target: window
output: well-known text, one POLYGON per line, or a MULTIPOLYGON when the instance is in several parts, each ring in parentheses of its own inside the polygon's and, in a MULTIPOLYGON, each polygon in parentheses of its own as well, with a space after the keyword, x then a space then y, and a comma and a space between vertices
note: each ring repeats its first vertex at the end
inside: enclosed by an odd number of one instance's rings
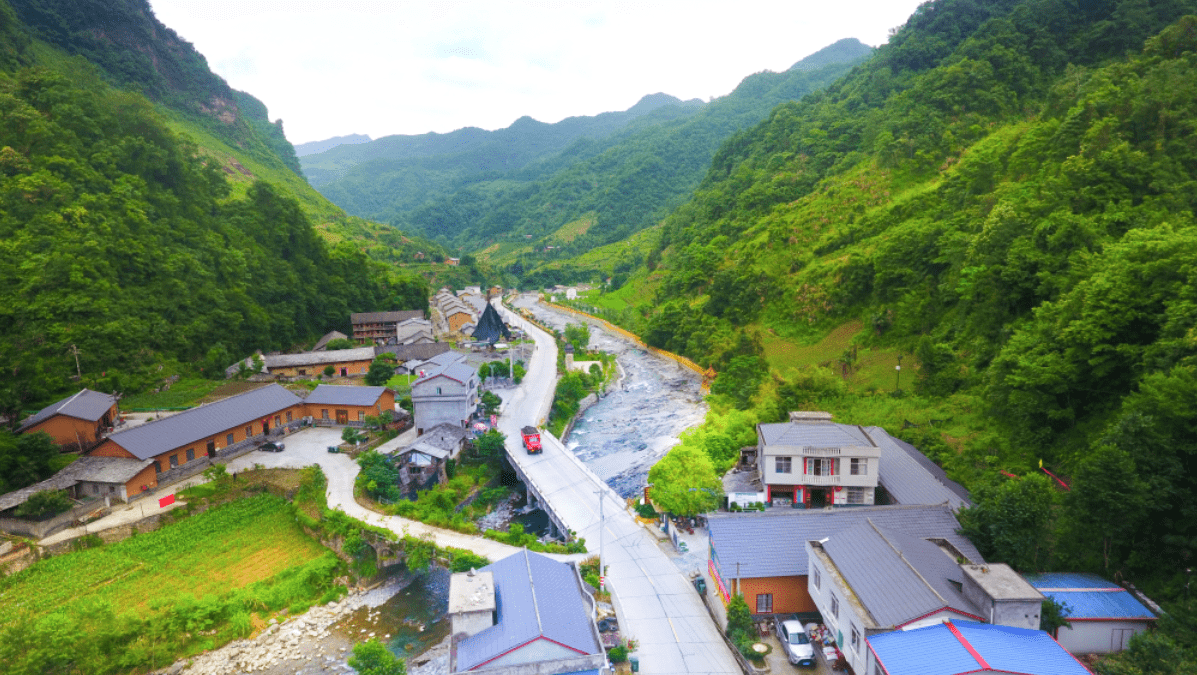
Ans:
POLYGON ((233 445, 235 441, 234 440, 234 433, 229 433, 226 437, 226 445, 229 446, 233 445))
POLYGON ((306 369, 298 369, 298 374, 301 375, 306 375, 307 373, 306 369))
POLYGON ((828 458, 807 459, 807 473, 818 476, 829 476, 836 475, 835 464, 837 460, 828 458))
POLYGON ((442 389, 441 387, 437 387, 436 392, 438 395, 442 394, 442 389))
POLYGON ((160 463, 156 460, 155 459, 154 466, 156 474, 156 475, 161 474, 162 470, 160 463))
POLYGON ((855 651, 860 651, 861 645, 861 638, 859 630, 855 625, 851 625, 850 629, 851 635, 850 640, 852 649, 855 651))
POLYGON ((186 451, 186 458, 188 462, 195 460, 195 452, 194 448, 188 448, 186 451))
POLYGON ((286 412, 286 419, 288 423, 292 422, 292 413, 293 412, 290 411, 286 412))
POLYGON ((364 412, 359 410, 357 413, 357 420, 359 421, 363 421, 364 419, 364 412))
POLYGON ((281 420, 279 415, 275 415, 274 418, 274 422, 276 427, 281 426, 281 420))
POLYGON ((171 455, 169 459, 170 467, 174 468, 178 466, 178 457, 177 453, 171 455))
POLYGON ((756 613, 758 614, 773 613, 773 595, 771 594, 757 594, 756 599, 756 613))
POLYGON ((116 490, 115 486, 109 486, 109 493, 113 493, 113 495, 116 491, 116 490))
POLYGON ((817 589, 821 588, 821 575, 820 570, 816 567, 811 567, 812 573, 812 579, 814 587, 817 589))
POLYGON ((252 429, 252 425, 245 427, 245 438, 250 438, 253 434, 252 429))
POLYGON ((785 473, 787 474, 792 472, 792 457, 775 457, 775 473, 785 473))
POLYGON ((850 471, 851 475, 868 475, 868 458, 852 458, 851 460, 850 471))
POLYGON ((409 474, 414 475, 419 475, 422 471, 420 467, 412 465, 408 467, 409 474))
POLYGON ((98 494, 99 492, 99 487, 96 483, 91 485, 92 490, 92 494, 98 494))
POLYGON ((838 619, 839 611, 839 603, 838 599, 833 592, 831 595, 831 612, 832 616, 838 619))
POLYGON ((849 487, 847 490, 848 493, 847 498, 847 504, 866 504, 866 488, 860 487, 849 487))

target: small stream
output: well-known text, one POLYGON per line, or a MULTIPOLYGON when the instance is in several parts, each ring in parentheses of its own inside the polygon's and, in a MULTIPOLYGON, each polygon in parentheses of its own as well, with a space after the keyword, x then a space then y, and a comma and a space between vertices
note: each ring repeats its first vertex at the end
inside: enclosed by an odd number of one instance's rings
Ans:
MULTIPOLYGON (((638 493, 646 483, 648 470, 666 451, 678 442, 679 435, 685 430, 701 423, 708 409, 702 399, 700 376, 672 362, 654 355, 623 338, 607 332, 594 322, 589 321, 591 328, 591 348, 615 354, 623 375, 610 392, 582 414, 566 441, 566 446, 623 497, 630 497, 638 493)), ((542 324, 561 330, 568 323, 578 323, 582 317, 551 310, 535 302, 528 296, 522 296, 515 306, 528 309, 542 324)))

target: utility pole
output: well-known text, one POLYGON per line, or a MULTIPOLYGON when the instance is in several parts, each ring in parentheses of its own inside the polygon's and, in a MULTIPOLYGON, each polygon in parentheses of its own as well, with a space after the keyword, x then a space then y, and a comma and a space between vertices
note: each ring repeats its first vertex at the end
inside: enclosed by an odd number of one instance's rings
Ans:
POLYGON ((79 355, 80 351, 75 344, 72 344, 69 350, 74 356, 76 362, 78 379, 81 381, 81 371, 79 359, 79 355))

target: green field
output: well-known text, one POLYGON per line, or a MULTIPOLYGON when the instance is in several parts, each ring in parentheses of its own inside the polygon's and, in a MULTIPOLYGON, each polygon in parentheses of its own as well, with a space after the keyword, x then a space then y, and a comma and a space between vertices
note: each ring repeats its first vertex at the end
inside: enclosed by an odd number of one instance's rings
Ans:
POLYGON ((90 673, 138 672, 169 664, 177 659, 250 634, 263 617, 286 607, 298 612, 335 590, 331 581, 340 564, 334 555, 300 529, 285 499, 264 494, 219 506, 207 512, 119 542, 50 558, 0 581, 0 659, 8 673, 75 672, 90 673))

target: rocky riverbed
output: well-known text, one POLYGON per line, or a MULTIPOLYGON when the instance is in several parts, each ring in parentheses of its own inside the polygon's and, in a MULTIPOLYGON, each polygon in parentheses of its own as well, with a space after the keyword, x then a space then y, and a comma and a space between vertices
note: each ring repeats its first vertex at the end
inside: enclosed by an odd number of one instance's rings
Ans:
POLYGON ((158 673, 173 675, 239 675, 245 673, 258 673, 266 675, 313 675, 353 673, 347 662, 355 644, 371 639, 377 639, 408 660, 410 675, 446 675, 448 671, 448 627, 445 618, 449 573, 442 569, 435 569, 426 575, 396 574, 376 588, 352 593, 338 601, 312 608, 304 614, 279 621, 272 619, 270 625, 253 638, 233 641, 223 647, 174 664, 158 673))

